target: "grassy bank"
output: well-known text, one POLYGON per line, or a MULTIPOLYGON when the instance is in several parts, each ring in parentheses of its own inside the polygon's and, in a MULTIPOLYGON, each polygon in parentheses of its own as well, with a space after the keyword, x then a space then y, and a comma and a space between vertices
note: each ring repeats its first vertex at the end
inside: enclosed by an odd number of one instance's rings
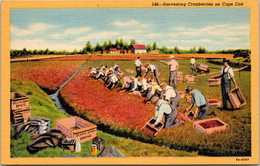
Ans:
MULTIPOLYGON (((64 118, 70 116, 64 114, 57 109, 55 105, 46 93, 39 88, 38 85, 31 81, 27 80, 11 80, 11 91, 19 92, 28 95, 30 99, 31 115, 33 117, 43 117, 51 119, 51 128, 54 128, 54 123, 56 119, 64 118)), ((197 156, 197 152, 189 152, 170 149, 169 147, 147 144, 132 140, 128 138, 117 137, 113 135, 98 131, 97 135, 106 141, 106 146, 113 146, 115 147, 126 156, 130 157, 131 156, 197 156)), ((71 152, 67 150, 63 151, 60 147, 52 148, 48 148, 44 149, 33 155, 26 150, 26 146, 31 142, 29 133, 24 132, 22 136, 16 140, 12 138, 14 132, 12 129, 11 136, 11 157, 60 157, 66 155, 72 155, 78 157, 91 156, 91 141, 88 141, 81 144, 81 153, 71 152)))

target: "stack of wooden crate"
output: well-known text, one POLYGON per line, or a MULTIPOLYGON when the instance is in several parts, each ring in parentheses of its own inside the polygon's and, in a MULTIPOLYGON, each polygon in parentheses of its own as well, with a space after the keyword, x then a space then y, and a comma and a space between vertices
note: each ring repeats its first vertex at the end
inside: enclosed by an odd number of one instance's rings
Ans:
POLYGON ((185 78, 187 83, 195 83, 195 77, 192 75, 186 75, 185 78))
POLYGON ((31 109, 29 105, 29 97, 23 94, 16 92, 11 92, 10 101, 11 119, 12 123, 15 124, 24 122, 28 121, 31 115, 31 109))
POLYGON ((183 72, 179 71, 177 71, 177 82, 183 82, 183 72))

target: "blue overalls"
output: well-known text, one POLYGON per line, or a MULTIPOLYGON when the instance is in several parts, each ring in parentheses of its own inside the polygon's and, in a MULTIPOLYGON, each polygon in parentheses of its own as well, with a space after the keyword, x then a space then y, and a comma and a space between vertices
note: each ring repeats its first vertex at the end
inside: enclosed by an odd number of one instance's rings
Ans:
POLYGON ((221 89, 222 93, 223 107, 225 109, 227 109, 227 101, 231 102, 230 101, 228 94, 228 93, 231 89, 231 82, 229 78, 228 77, 228 70, 229 72, 230 66, 227 71, 227 72, 225 72, 225 68, 224 66, 223 71, 221 78, 221 89))

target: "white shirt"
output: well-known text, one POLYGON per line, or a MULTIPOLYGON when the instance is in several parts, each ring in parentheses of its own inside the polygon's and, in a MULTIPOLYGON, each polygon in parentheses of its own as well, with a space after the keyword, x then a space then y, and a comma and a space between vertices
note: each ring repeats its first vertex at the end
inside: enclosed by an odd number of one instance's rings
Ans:
POLYGON ((135 61, 135 65, 138 67, 140 67, 142 64, 140 60, 141 59, 136 59, 135 61))
POLYGON ((132 89, 133 91, 137 90, 138 85, 139 86, 142 86, 143 90, 147 90, 148 84, 147 86, 147 81, 144 77, 141 81, 141 82, 136 79, 138 78, 135 78, 134 81, 134 88, 132 89))
POLYGON ((173 111, 172 110, 168 102, 160 99, 158 104, 155 108, 155 114, 156 120, 155 124, 158 124, 161 120, 165 112, 165 114, 169 114, 173 111))
MULTIPOLYGON (((228 70, 228 79, 231 79, 231 77, 234 77, 234 73, 232 68, 229 66, 225 68, 225 74, 228 70)), ((221 74, 220 72, 221 76, 224 72, 223 73, 224 67, 224 65, 221 70, 221 74)))
POLYGON ((190 62, 191 64, 195 64, 195 58, 191 58, 190 62))
POLYGON ((90 73, 93 74, 93 73, 97 73, 97 72, 96 68, 92 68, 90 73))
POLYGON ((112 83, 116 83, 118 80, 117 76, 114 74, 112 74, 110 78, 110 80, 112 83))
POLYGON ((170 71, 174 71, 177 70, 178 64, 179 63, 175 60, 173 59, 167 63, 169 64, 167 65, 170 65, 170 71))
POLYGON ((174 88, 168 85, 166 87, 166 91, 164 91, 165 100, 168 100, 173 97, 176 97, 176 93, 174 89, 172 89, 174 88))

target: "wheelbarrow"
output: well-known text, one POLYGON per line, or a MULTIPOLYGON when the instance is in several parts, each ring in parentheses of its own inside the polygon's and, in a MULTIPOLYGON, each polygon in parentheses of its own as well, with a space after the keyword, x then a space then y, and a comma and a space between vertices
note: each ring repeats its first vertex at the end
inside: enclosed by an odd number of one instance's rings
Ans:
POLYGON ((155 137, 162 129, 164 125, 164 124, 163 122, 159 122, 157 125, 153 126, 153 125, 155 122, 156 121, 155 118, 151 118, 150 120, 146 122, 146 123, 142 128, 141 130, 144 130, 148 131, 151 135, 155 137))

